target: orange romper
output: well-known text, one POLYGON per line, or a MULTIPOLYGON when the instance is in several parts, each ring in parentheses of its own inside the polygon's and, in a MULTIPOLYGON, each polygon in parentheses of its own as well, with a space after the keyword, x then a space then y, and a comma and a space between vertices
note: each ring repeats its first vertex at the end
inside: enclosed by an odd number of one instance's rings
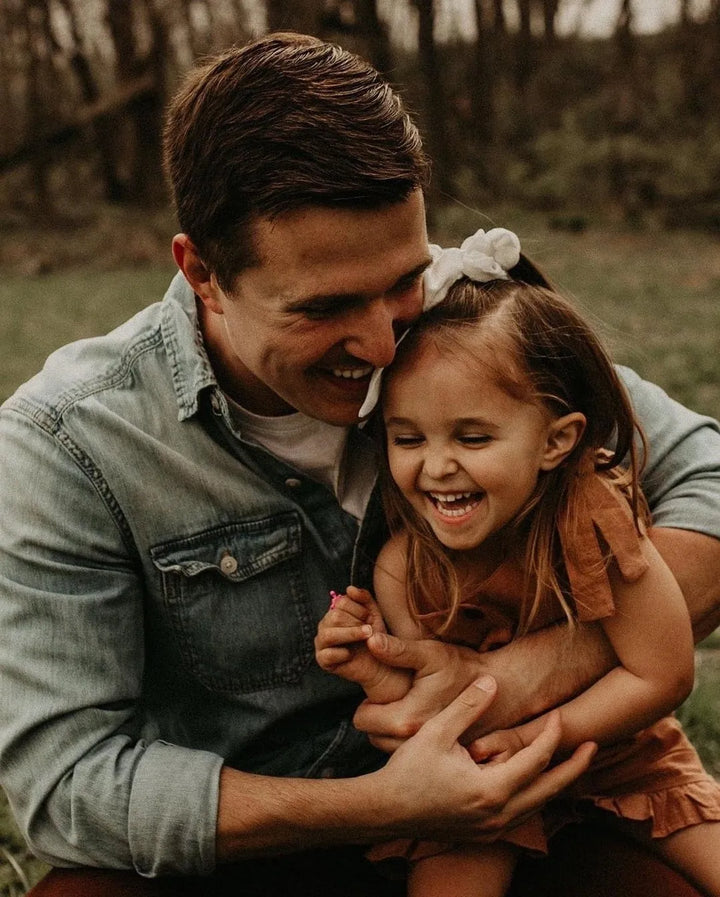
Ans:
MULTIPOLYGON (((720 784, 704 771, 699 757, 674 717, 667 717, 633 737, 598 751, 588 771, 537 815, 508 834, 505 840, 534 852, 547 853, 547 838, 568 822, 581 820, 583 801, 629 820, 645 821, 652 838, 662 838, 675 831, 702 822, 720 820, 720 784)), ((622 577, 629 582, 639 579, 648 567, 620 476, 612 473, 592 472, 581 475, 581 495, 585 509, 574 520, 560 518, 558 526, 566 573, 578 621, 586 622, 613 615, 614 603, 607 571, 608 554, 614 559, 622 577)), ((518 598, 525 587, 522 565, 509 559, 491 574, 472 598, 462 602, 456 619, 442 640, 467 645, 482 651, 499 647, 511 640, 517 626, 520 606, 518 598)), ((369 856, 375 861, 397 856, 414 860, 451 849, 451 844, 416 840, 382 843, 370 849, 369 856)), ((539 609, 532 628, 542 628, 565 617, 554 599, 539 609)), ((444 617, 441 611, 429 610, 418 617, 431 632, 444 617)))

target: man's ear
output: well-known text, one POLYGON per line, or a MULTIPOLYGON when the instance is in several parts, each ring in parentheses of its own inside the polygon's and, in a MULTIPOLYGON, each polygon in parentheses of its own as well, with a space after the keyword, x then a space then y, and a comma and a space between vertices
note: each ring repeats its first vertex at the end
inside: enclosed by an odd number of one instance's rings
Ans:
POLYGON ((546 471, 554 469, 569 455, 578 444, 584 432, 586 425, 586 418, 581 412, 573 412, 552 421, 549 426, 546 444, 541 464, 541 469, 546 471))
POLYGON ((219 298, 219 288, 215 277, 209 270, 198 253, 193 243, 186 234, 178 234, 172 240, 172 251, 176 264, 195 293, 209 310, 219 314, 223 313, 222 305, 219 298))

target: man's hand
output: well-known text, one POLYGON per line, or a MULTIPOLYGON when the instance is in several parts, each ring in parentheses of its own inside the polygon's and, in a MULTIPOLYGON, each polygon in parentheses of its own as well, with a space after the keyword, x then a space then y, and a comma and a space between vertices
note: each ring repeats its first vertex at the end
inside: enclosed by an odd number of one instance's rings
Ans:
POLYGON ((402 700, 381 706, 364 702, 357 710, 354 721, 357 728, 368 733, 373 744, 381 750, 392 752, 458 695, 463 688, 483 674, 492 676, 499 684, 498 698, 462 741, 467 741, 492 731, 512 727, 566 701, 589 686, 617 664, 613 649, 597 624, 578 625, 572 629, 561 624, 532 632, 496 650, 480 653, 468 648, 446 644, 435 640, 405 641, 389 635, 373 635, 366 644, 377 659, 390 666, 403 668, 413 672, 413 687, 402 700))
POLYGON ((412 688, 402 700, 380 705, 365 701, 356 712, 353 723, 359 730, 367 732, 372 743, 381 750, 392 752, 418 731, 423 724, 448 706, 468 684, 472 683, 482 672, 482 656, 470 649, 432 640, 407 641, 382 633, 376 633, 365 643, 376 659, 390 667, 413 671, 412 688))
POLYGON ((484 676, 464 690, 448 707, 424 724, 417 734, 399 747, 382 770, 375 774, 383 782, 384 804, 395 807, 397 822, 393 827, 408 836, 444 840, 494 840, 503 831, 520 823, 568 785, 586 769, 596 749, 593 743, 584 743, 570 758, 549 771, 545 771, 558 745, 561 736, 559 716, 553 713, 538 736, 506 761, 478 766, 457 739, 487 710, 494 698, 497 686, 491 677, 484 676))

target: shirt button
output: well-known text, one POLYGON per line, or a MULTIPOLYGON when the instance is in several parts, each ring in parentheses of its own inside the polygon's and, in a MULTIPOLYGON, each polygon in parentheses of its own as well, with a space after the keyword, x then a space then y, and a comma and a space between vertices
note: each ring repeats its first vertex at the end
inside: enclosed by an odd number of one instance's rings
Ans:
POLYGON ((299 479, 291 477, 286 479, 285 482, 286 487, 291 489, 295 489, 299 487, 303 483, 299 479))
POLYGON ((228 553, 226 553, 221 559, 220 564, 220 568, 223 573, 227 575, 232 575, 237 571, 238 567, 237 559, 228 553))

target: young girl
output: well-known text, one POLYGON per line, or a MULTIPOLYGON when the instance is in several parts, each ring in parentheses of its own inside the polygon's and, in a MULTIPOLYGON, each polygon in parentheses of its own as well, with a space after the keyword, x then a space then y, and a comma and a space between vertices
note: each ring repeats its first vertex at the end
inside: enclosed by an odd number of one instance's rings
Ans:
MULTIPOLYGON (((591 739, 602 746, 591 768, 564 797, 493 845, 396 842, 373 849, 373 857, 403 856, 410 860, 410 897, 489 897, 506 893, 520 848, 545 852, 546 837, 588 805, 622 818, 697 886, 720 897, 720 786, 707 773, 671 713, 688 694, 693 680, 693 646, 687 608, 675 580, 645 534, 647 514, 639 489, 636 441, 643 443, 630 403, 608 356, 584 320, 522 259, 515 235, 500 230, 476 234, 459 249, 439 251, 426 276, 426 307, 432 306, 401 342, 381 389, 386 452, 385 500, 392 536, 378 557, 375 572, 376 604, 368 593, 352 587, 334 600, 317 633, 316 654, 321 667, 361 684, 372 701, 383 703, 401 698, 411 685, 405 671, 389 671, 374 659, 362 641, 385 628, 403 638, 439 638, 485 651, 559 620, 600 622, 618 657, 618 667, 560 709, 564 751, 591 739)), ((541 718, 480 738, 468 748, 478 763, 502 762, 531 741, 546 722, 541 718)))

